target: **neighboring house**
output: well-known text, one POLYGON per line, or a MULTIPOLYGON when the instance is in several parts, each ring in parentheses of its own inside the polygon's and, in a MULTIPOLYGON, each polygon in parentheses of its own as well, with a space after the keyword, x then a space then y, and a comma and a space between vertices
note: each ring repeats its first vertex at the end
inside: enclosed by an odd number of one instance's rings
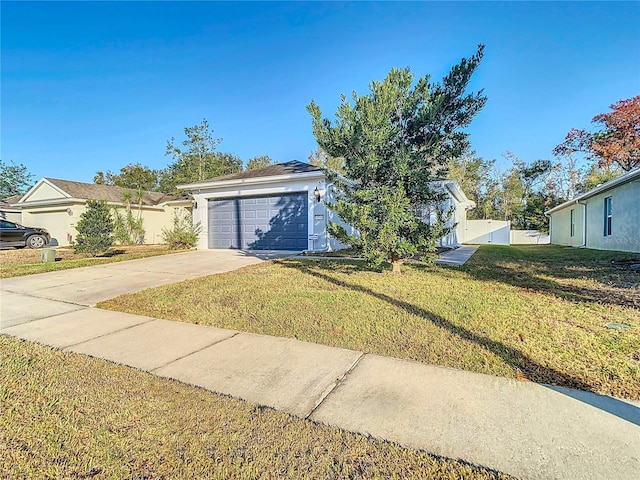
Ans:
MULTIPOLYGON (((321 168, 297 161, 292 161, 262 168, 224 176, 190 184, 178 185, 180 189, 187 190, 194 198, 194 222, 200 222, 202 228, 198 244, 198 249, 218 249, 223 248, 325 251, 338 249, 343 246, 327 234, 328 222, 344 223, 325 206, 325 199, 332 200, 332 185, 328 183, 321 168)), ((448 195, 445 208, 453 207, 454 215, 450 222, 459 224, 451 234, 441 240, 442 245, 456 246, 464 241, 463 235, 467 209, 475 205, 466 198, 455 181, 434 182, 436 187, 448 195)))
MULTIPOLYGON (((69 246, 77 234, 75 227, 81 215, 85 211, 87 200, 102 200, 112 207, 125 208, 125 192, 129 192, 132 211, 137 215, 138 209, 138 201, 135 190, 113 186, 92 184, 48 178, 42 178, 14 205, 20 208, 21 218, 20 223, 26 226, 46 228, 52 236, 51 245, 69 246)), ((171 228, 173 222, 173 214, 176 209, 183 208, 191 209, 191 201, 183 197, 155 192, 144 192, 140 209, 142 213, 145 244, 162 243, 162 228, 171 228)))
POLYGON ((547 211, 546 215, 550 217, 550 229, 551 243, 554 244, 605 250, 614 250, 634 252, 640 252, 640 169, 636 169, 599 186, 573 199, 547 211))
POLYGON ((21 213, 21 209, 15 205, 20 200, 21 196, 15 195, 16 196, 7 197, 0 200, 0 219, 10 221, 16 223, 21 223, 22 218, 21 213))

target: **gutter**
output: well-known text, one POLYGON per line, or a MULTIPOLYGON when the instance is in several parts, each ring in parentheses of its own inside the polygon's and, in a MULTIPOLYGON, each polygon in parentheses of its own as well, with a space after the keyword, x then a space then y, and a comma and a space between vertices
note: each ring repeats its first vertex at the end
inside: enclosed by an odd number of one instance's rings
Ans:
POLYGON ((320 171, 312 171, 314 172, 297 173, 293 174, 264 177, 251 177, 247 178, 213 181, 208 182, 206 181, 187 184, 180 184, 175 187, 181 190, 188 190, 198 192, 202 190, 232 186, 260 184, 277 183, 285 181, 317 178, 324 176, 324 172, 320 171))

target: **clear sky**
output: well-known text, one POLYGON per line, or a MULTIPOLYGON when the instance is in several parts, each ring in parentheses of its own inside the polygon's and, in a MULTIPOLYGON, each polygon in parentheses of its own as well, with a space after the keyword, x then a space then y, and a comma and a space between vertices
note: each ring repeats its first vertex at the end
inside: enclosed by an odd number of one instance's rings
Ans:
POLYGON ((591 118, 617 101, 640 94, 640 2, 496 2, 330 3, 114 2, 1 2, 1 160, 25 164, 34 175, 90 182, 97 170, 118 172, 123 165, 138 162, 158 170, 172 161, 164 155, 168 138, 183 139, 183 129, 207 118, 217 137, 224 139, 217 150, 237 154, 245 161, 263 153, 278 161, 305 160, 316 146, 306 105, 315 97, 325 116, 332 118, 342 93, 367 93, 370 80, 382 80, 392 67, 410 67, 416 76, 430 75, 439 81, 459 59, 473 55, 479 42, 486 44, 485 57, 472 82, 472 90, 483 89, 490 100, 469 128, 472 145, 479 156, 504 162, 501 154, 508 150, 527 161, 552 157, 551 151, 572 127, 589 128, 591 118))

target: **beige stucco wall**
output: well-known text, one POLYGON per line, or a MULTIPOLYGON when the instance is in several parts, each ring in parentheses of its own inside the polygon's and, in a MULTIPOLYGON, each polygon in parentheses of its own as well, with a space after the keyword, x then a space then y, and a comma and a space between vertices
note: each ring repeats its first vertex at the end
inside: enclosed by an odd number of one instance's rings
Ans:
MULTIPOLYGON (((54 207, 31 207, 25 206, 22 213, 22 217, 19 222, 26 226, 46 228, 52 236, 52 245, 67 246, 75 239, 77 234, 76 225, 86 208, 84 202, 74 204, 65 204, 54 207)), ((142 211, 143 225, 145 231, 144 244, 162 244, 162 228, 172 228, 174 210, 179 207, 171 205, 164 205, 160 207, 143 207, 142 211)), ((138 214, 137 209, 133 208, 134 216, 138 214)), ((120 211, 125 212, 124 207, 120 211)))
POLYGON ((11 210, 0 210, 0 219, 7 220, 16 223, 21 224, 22 220, 22 215, 21 211, 11 210))
MULTIPOLYGON (((640 252, 640 182, 634 181, 609 190, 587 199, 582 203, 586 203, 586 248, 640 252), (604 235, 604 199, 608 197, 612 197, 612 234, 607 236, 604 235)), ((575 204, 551 214, 551 243, 562 245, 579 246, 583 245, 583 205, 575 204), (570 236, 570 210, 575 209, 575 236, 570 236)))

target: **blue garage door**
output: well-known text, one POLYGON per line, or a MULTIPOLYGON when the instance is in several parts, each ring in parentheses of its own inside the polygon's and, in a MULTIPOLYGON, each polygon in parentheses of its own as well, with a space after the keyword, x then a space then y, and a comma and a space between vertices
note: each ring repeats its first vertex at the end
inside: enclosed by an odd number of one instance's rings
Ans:
POLYGON ((289 250, 305 250, 308 245, 308 210, 307 201, 309 195, 305 192, 272 196, 241 197, 209 201, 209 248, 216 249, 224 248, 241 249, 289 250))

